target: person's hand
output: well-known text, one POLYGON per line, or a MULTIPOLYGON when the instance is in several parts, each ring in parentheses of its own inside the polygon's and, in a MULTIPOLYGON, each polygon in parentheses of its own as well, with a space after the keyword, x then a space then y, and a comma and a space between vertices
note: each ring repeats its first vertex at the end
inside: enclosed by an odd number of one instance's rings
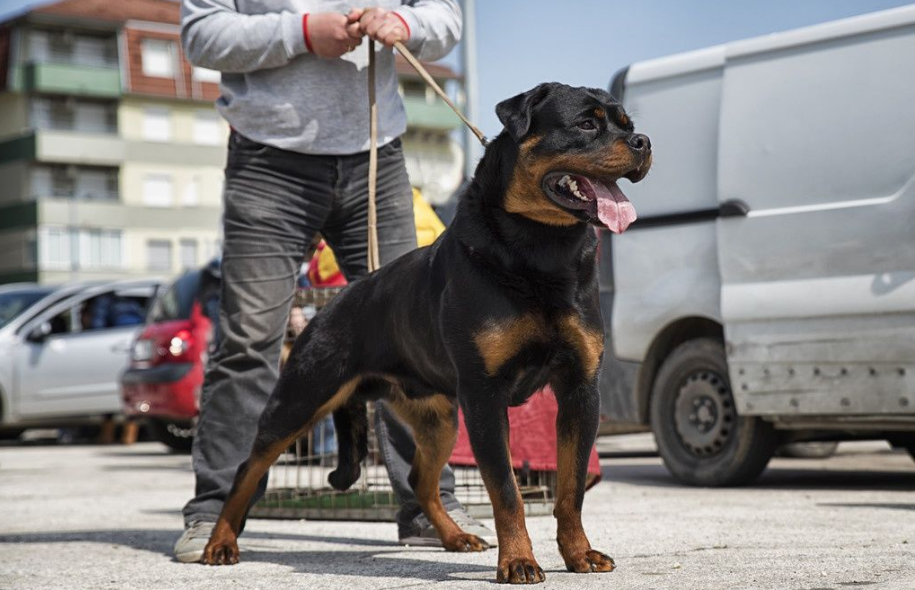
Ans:
POLYGON ((327 58, 337 58, 361 45, 363 34, 358 25, 359 19, 364 11, 354 9, 348 16, 333 12, 313 13, 308 15, 306 26, 311 51, 320 57, 327 58))
POLYGON ((364 11, 359 20, 359 27, 362 33, 388 47, 392 47, 396 41, 405 42, 409 37, 408 30, 401 18, 393 12, 380 8, 371 8, 364 11))

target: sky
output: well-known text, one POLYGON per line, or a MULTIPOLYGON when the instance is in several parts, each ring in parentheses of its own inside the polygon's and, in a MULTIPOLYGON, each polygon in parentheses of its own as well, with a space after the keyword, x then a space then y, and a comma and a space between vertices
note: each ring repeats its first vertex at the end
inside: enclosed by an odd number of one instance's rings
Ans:
MULTIPOLYGON (((531 88, 541 82, 556 81, 573 85, 607 88, 613 73, 631 63, 736 40, 758 36, 904 5, 911 2, 892 0, 737 0, 476 0, 479 113, 477 124, 487 136, 494 136, 502 128, 494 113, 495 103, 531 88)), ((0 0, 0 20, 29 6, 46 2, 31 0, 0 0)), ((458 70, 462 69, 459 47, 444 61, 458 70)))

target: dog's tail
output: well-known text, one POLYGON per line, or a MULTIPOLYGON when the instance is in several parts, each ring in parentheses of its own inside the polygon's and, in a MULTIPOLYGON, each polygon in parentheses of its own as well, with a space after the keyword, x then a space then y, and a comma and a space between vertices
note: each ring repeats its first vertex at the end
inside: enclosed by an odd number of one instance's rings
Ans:
POLYGON ((351 401, 344 406, 333 412, 333 418, 338 449, 338 467, 328 475, 328 481, 333 488, 342 491, 349 489, 360 477, 362 461, 366 458, 368 451, 368 426, 366 406, 365 401, 351 401))

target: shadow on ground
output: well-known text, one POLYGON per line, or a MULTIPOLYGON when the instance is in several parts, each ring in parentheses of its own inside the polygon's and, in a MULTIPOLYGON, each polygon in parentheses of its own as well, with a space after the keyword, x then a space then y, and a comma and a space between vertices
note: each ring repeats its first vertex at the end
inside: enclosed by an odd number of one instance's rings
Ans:
MULTIPOLYGON (((445 552, 439 549, 407 549, 395 543, 372 539, 272 533, 249 532, 242 536, 242 561, 268 563, 289 567, 296 573, 359 575, 372 578, 385 577, 415 578, 430 581, 442 581, 468 575, 479 579, 481 572, 494 575, 497 553, 494 549, 488 552, 492 557, 492 564, 485 566, 464 563, 442 562, 434 559, 422 560, 404 558, 404 552, 419 553, 445 552), (254 541, 258 539, 283 540, 330 543, 355 548, 351 550, 340 549, 329 551, 270 551, 244 547, 244 540, 254 541), (364 550, 365 546, 378 547, 371 550, 364 550)), ((123 546, 160 554, 172 559, 172 548, 177 536, 176 531, 163 530, 131 529, 33 533, 0 535, 0 543, 37 544, 88 542, 123 546)), ((187 567, 202 567, 190 563, 187 567)))
MULTIPOLYGON (((798 460, 798 466, 791 465, 794 460, 780 460, 774 465, 770 465, 756 481, 746 488, 757 489, 802 490, 860 490, 909 491, 915 488, 915 469, 885 470, 865 470, 843 469, 832 467, 826 470, 824 460, 798 460)), ((616 463, 611 460, 602 466, 603 481, 662 487, 683 487, 669 473, 659 459, 647 458, 643 459, 630 459, 616 463)))

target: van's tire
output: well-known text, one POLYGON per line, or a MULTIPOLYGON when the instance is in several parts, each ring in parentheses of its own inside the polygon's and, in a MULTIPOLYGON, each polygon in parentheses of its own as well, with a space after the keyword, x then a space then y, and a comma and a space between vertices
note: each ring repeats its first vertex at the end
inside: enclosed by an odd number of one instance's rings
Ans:
POLYGON ((164 444, 177 452, 184 453, 190 453, 192 448, 193 440, 196 430, 196 421, 177 421, 162 419, 149 419, 148 424, 152 436, 156 440, 164 444))
POLYGON ((663 362, 653 384, 650 411, 651 426, 662 458, 669 471, 682 483, 698 486, 737 486, 752 482, 765 468, 778 446, 780 437, 771 425, 757 418, 738 416, 731 391, 724 347, 719 341, 704 338, 685 342, 676 348, 663 362))

